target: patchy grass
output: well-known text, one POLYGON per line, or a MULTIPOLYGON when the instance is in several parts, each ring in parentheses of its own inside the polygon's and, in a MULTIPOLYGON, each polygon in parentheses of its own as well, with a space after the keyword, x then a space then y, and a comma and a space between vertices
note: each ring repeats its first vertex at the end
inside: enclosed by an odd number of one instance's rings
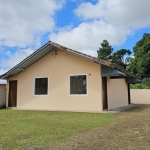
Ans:
POLYGON ((4 110, 0 110, 0 145, 4 150, 8 150, 27 149, 47 149, 52 145, 62 140, 67 139, 72 136, 76 135, 80 133, 85 132, 91 129, 98 128, 108 125, 115 119, 114 115, 108 114, 81 113, 61 112, 54 112, 32 111, 10 110, 5 109, 4 110))
POLYGON ((73 137, 72 137, 68 140, 67 141, 58 143, 55 147, 52 148, 52 150, 149 150, 150 148, 150 105, 141 105, 126 111, 115 114, 116 118, 114 122, 108 126, 91 130, 83 134, 82 133, 73 137))

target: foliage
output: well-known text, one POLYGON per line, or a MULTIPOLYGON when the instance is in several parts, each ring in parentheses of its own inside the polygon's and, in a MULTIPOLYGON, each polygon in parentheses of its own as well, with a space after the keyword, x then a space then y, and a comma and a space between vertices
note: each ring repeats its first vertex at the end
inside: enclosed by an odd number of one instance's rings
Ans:
POLYGON ((2 104, 4 105, 0 105, 0 109, 5 109, 6 108, 6 104, 2 104))
POLYGON ((134 59, 132 59, 130 63, 127 67, 127 70, 131 71, 133 73, 143 77, 147 77, 150 76, 150 34, 146 33, 144 34, 142 39, 138 41, 133 49, 134 53, 134 59))
POLYGON ((149 89, 149 87, 145 85, 141 84, 130 84, 130 88, 133 89, 149 89))
POLYGON ((121 66, 125 68, 126 68, 127 64, 131 61, 131 58, 130 57, 126 57, 125 59, 125 55, 130 55, 132 52, 130 50, 124 49, 120 49, 122 50, 117 50, 117 51, 113 53, 111 62, 112 62, 121 66))
POLYGON ((125 68, 131 72, 140 76, 143 78, 142 83, 140 84, 131 85, 131 88, 138 89, 150 89, 150 78, 146 78, 149 77, 150 77, 150 34, 146 33, 145 33, 142 38, 143 39, 139 40, 133 48, 134 56, 133 58, 129 57, 126 57, 126 55, 130 55, 131 53, 131 51, 126 49, 120 49, 113 53, 113 48, 110 46, 108 41, 107 40, 103 40, 103 41, 101 44, 102 47, 97 51, 98 55, 99 58, 104 59, 119 65, 125 68))
POLYGON ((142 83, 143 84, 149 87, 150 89, 150 78, 143 78, 142 83))
POLYGON ((150 78, 143 78, 142 83, 140 84, 132 84, 130 85, 131 89, 150 89, 150 78))
POLYGON ((103 40, 103 42, 101 44, 101 49, 100 47, 98 51, 97 49, 98 58, 105 60, 109 60, 111 55, 113 51, 113 49, 107 40, 103 40))
POLYGON ((126 49, 122 49, 118 50, 117 51, 113 53, 113 49, 111 45, 108 44, 110 43, 106 40, 103 40, 102 44, 101 42, 101 48, 99 48, 98 52, 97 50, 98 58, 112 62, 125 68, 126 68, 127 64, 129 64, 129 62, 130 62, 132 58, 128 57, 125 58, 126 55, 130 55, 131 53, 131 51, 126 49))
POLYGON ((2 144, 4 150, 31 149, 50 149, 49 147, 53 144, 54 144, 62 140, 67 139, 70 137, 80 133, 85 132, 91 129, 96 128, 97 128, 108 125, 114 120, 114 115, 110 114, 102 114, 86 113, 82 113, 60 112, 52 112, 32 111, 27 111, 13 110, 4 109, 0 110, 0 148, 2 144))

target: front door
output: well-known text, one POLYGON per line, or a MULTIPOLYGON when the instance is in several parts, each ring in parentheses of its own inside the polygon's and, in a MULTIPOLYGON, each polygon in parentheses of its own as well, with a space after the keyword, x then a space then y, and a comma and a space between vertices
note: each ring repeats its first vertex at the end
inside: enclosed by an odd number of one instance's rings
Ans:
POLYGON ((107 95, 107 77, 102 77, 102 84, 103 98, 103 110, 108 109, 107 95))
POLYGON ((8 103, 8 107, 16 107, 17 101, 17 81, 15 80, 13 81, 9 81, 9 90, 8 103))

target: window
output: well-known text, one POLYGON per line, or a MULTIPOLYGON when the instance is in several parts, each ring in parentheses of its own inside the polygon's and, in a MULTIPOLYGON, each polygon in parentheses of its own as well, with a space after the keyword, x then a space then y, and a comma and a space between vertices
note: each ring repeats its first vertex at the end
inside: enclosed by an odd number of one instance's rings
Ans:
POLYGON ((70 76, 70 94, 87 94, 87 79, 86 75, 80 75, 76 76, 70 76))
POLYGON ((48 93, 48 78, 35 78, 35 95, 47 95, 48 93))

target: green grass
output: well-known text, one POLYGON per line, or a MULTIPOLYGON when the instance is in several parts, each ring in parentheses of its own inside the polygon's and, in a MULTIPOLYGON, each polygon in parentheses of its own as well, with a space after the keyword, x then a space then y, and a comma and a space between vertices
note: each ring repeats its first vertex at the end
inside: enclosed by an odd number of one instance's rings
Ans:
POLYGON ((0 110, 0 145, 2 145, 4 150, 15 150, 27 147, 33 146, 46 147, 50 146, 55 143, 68 138, 74 135, 76 135, 82 132, 85 132, 89 130, 94 128, 98 128, 109 124, 114 120, 114 115, 108 114, 83 113, 60 112, 54 112, 34 111, 30 111, 12 110, 2 109, 4 110, 0 110))

